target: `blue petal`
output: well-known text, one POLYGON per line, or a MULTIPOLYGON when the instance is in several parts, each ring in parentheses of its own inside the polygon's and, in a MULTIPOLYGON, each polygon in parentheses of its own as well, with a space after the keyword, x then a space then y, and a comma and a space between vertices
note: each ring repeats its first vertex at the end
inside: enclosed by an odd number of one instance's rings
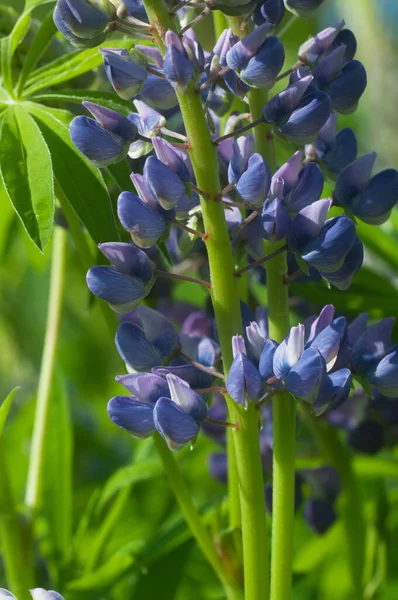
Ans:
POLYGON ((110 20, 110 13, 105 10, 101 11, 99 7, 94 6, 85 0, 58 0, 57 5, 57 9, 62 20, 72 32, 75 35, 81 38, 90 38, 104 30, 110 20))
POLYGON ((116 347, 122 359, 129 367, 135 371, 146 371, 159 364, 162 360, 162 356, 152 343, 147 340, 143 331, 140 327, 128 322, 124 322, 117 328, 115 340, 116 347))
POLYGON ((295 327, 292 327, 289 333, 283 341, 278 347, 275 352, 273 360, 273 370, 277 378, 282 380, 299 359, 304 351, 304 344, 305 328, 301 324, 295 327))
POLYGON ((121 273, 113 267, 103 266, 95 266, 88 271, 86 279, 88 287, 93 294, 109 303, 115 311, 124 314, 136 308, 149 291, 150 289, 146 283, 138 279, 121 273))
POLYGON ((182 93, 194 75, 194 68, 191 62, 186 55, 173 45, 167 45, 163 68, 164 74, 173 88, 179 89, 182 93))
POLYGON ((236 184, 247 168, 249 160, 254 150, 254 139, 252 135, 245 136, 241 136, 233 142, 232 148, 233 152, 228 167, 228 183, 232 184, 236 184))
POLYGON ((145 402, 141 402, 134 398, 129 396, 116 396, 109 401, 107 409, 109 417, 114 424, 130 433, 134 437, 139 439, 149 437, 154 432, 155 428, 153 416, 153 405, 145 402))
POLYGON ((262 379, 266 381, 274 376, 273 364, 273 360, 275 352, 278 346, 277 342, 274 341, 269 338, 267 338, 264 343, 263 349, 260 356, 259 365, 259 371, 262 379))
POLYGON ((357 141, 354 132, 349 128, 344 128, 337 134, 334 146, 321 157, 322 160, 331 174, 336 175, 340 173, 345 167, 356 159, 357 153, 357 141))
POLYGON ((147 282, 152 281, 154 274, 154 265, 144 252, 132 244, 116 242, 103 243, 98 246, 100 250, 117 269, 122 273, 130 275, 147 282))
POLYGON ((331 374, 326 376, 322 384, 317 398, 313 405, 313 410, 316 416, 319 416, 328 410, 333 410, 347 400, 351 390, 351 372, 347 369, 341 369, 331 374))
POLYGON ((285 57, 284 47, 281 41, 277 37, 269 36, 259 50, 249 61, 246 67, 241 71, 240 76, 246 83, 257 88, 268 90, 274 85, 276 77, 282 68, 284 63, 285 57))
POLYGON ((326 271, 332 271, 340 268, 342 262, 354 243, 356 238, 356 231, 355 226, 352 220, 345 216, 333 218, 326 223, 318 237, 313 240, 301 251, 301 255, 304 261, 319 270, 326 271))
POLYGON ((373 369, 386 354, 391 345, 391 336, 395 319, 391 317, 381 321, 365 330, 355 343, 353 348, 352 359, 353 370, 357 373, 365 373, 373 369))
POLYGON ((301 102, 291 115, 286 123, 280 126, 280 131, 284 134, 286 138, 298 144, 306 144, 314 140, 329 117, 331 112, 331 103, 328 95, 322 92, 314 92, 304 97, 301 102))
POLYGON ((288 233, 291 220, 285 209, 283 202, 279 198, 275 198, 267 207, 263 209, 261 216, 262 232, 264 238, 272 243, 284 239, 288 233))
POLYGON ((184 199, 188 200, 186 187, 181 179, 175 172, 154 156, 150 156, 145 162, 144 171, 144 181, 152 190, 156 196, 160 204, 164 209, 168 210, 174 207, 176 203, 184 199))
POLYGON ((297 184, 286 199, 286 208, 288 212, 297 213, 307 206, 308 206, 319 200, 324 186, 324 176, 319 166, 314 163, 310 163, 302 169, 299 175, 299 180, 297 184))
POLYGON ((104 129, 121 137, 126 142, 130 143, 136 138, 137 132, 137 127, 131 120, 115 111, 103 106, 87 101, 83 101, 82 103, 91 113, 104 129))
POLYGON ((131 235, 134 242, 141 248, 149 248, 155 245, 157 241, 166 231, 167 227, 165 221, 159 214, 153 210, 137 196, 130 192, 122 192, 118 199, 118 215, 122 225, 131 235))
POLYGON ((124 386, 134 396, 141 402, 155 404, 160 397, 169 395, 169 388, 165 379, 155 374, 145 373, 143 374, 130 374, 116 377, 116 380, 124 386))
POLYGON ((226 62, 229 67, 234 70, 240 70, 246 67, 249 61, 258 51, 265 41, 267 34, 271 28, 269 22, 256 28, 242 39, 237 42, 228 52, 226 56, 226 62))
POLYGON ((347 328, 346 319, 343 317, 339 317, 321 331, 310 343, 312 348, 317 349, 328 365, 335 360, 340 349, 342 343, 347 333, 347 328))
POLYGON ((183 364, 179 365, 174 365, 166 367, 156 367, 152 369, 153 373, 165 378, 168 373, 174 374, 189 384, 192 389, 205 389, 211 387, 213 379, 212 375, 203 371, 195 366, 188 364, 183 364))
POLYGON ((396 398, 398 395, 398 345, 393 347, 389 353, 381 360, 369 377, 369 382, 373 385, 384 395, 391 398, 396 398))
POLYGON ((179 340, 178 335, 172 323, 167 318, 157 311, 145 306, 141 306, 135 311, 139 318, 146 337, 159 351, 162 357, 169 357, 179 346, 179 340))
POLYGON ((299 360, 291 369, 287 375, 285 382, 285 388, 294 395, 303 400, 309 403, 313 403, 317 397, 323 380, 326 375, 326 366, 325 361, 319 351, 311 347, 304 351, 304 352, 299 360))
POLYGON ((207 407, 203 398, 193 390, 190 387, 188 383, 174 374, 169 373, 166 377, 167 384, 168 384, 172 401, 182 409, 185 412, 189 414, 200 424, 206 417, 207 413, 207 407))
POLYGON ((375 163, 377 155, 373 151, 373 153, 361 156, 347 166, 340 174, 336 182, 336 185, 333 194, 334 199, 340 204, 344 206, 350 206, 357 196, 367 185, 371 177, 371 173, 375 163))
POLYGON ((363 221, 372 224, 381 224, 387 220, 393 207, 395 206, 398 200, 398 172, 394 169, 388 169, 379 173, 373 177, 363 192, 356 197, 351 206, 353 213, 363 221))
POLYGON ((137 60, 124 49, 100 49, 103 56, 105 71, 108 78, 116 93, 124 99, 129 100, 137 95, 142 88, 147 78, 147 71, 145 66, 137 60))
POLYGON ((264 201, 269 190, 271 179, 271 174, 267 164, 260 154, 255 153, 249 158, 247 169, 239 179, 236 186, 236 190, 238 194, 243 200, 248 202, 257 206, 261 205, 264 201))
POLYGON ((229 372, 226 384, 227 389, 229 394, 237 403, 246 405, 248 400, 253 400, 258 396, 262 381, 259 373, 246 355, 242 353, 238 353, 234 359, 229 372))
POLYGON ((342 265, 337 271, 323 273, 321 269, 319 272, 337 288, 344 291, 349 288, 353 279, 360 269, 363 263, 364 253, 363 245, 360 239, 357 236, 353 245, 347 254, 342 265))
POLYGON ((186 444, 192 440, 198 435, 200 428, 196 420, 189 414, 185 412, 171 400, 168 398, 164 397, 159 399, 155 406, 153 413, 155 426, 159 433, 166 441, 170 449, 175 451, 180 449, 186 444))
POLYGON ((329 304, 324 307, 321 311, 318 317, 314 317, 307 319, 304 323, 306 334, 305 339, 306 343, 310 343, 317 336, 329 325, 332 323, 335 313, 335 309, 333 305, 329 304))
POLYGON ((71 44, 77 48, 91 48, 96 47, 100 44, 105 40, 107 36, 107 32, 103 31, 96 35, 95 33, 89 37, 81 37, 74 34, 71 29, 64 20, 59 9, 58 5, 54 9, 53 17, 54 23, 60 32, 71 44))
POLYGON ((137 97, 137 99, 142 100, 152 108, 168 110, 174 108, 178 102, 174 89, 166 79, 160 78, 156 75, 149 73, 146 81, 143 87, 137 97))
POLYGON ((366 88, 367 84, 367 75, 364 66, 358 60, 352 60, 347 63, 339 76, 330 86, 328 90, 328 94, 331 100, 333 109, 340 113, 345 114, 353 112, 356 108, 359 100, 366 88))
POLYGON ((85 116, 78 116, 73 119, 70 126, 70 134, 73 143, 76 147, 90 162, 94 167, 104 167, 115 163, 121 160, 127 155, 129 144, 118 135, 106 130, 95 120, 85 116))
POLYGON ((324 226, 328 211, 332 203, 332 199, 324 199, 315 202, 301 210, 301 211, 289 224, 287 242, 290 250, 298 251, 302 249, 320 234, 324 226))
MULTIPOLYGON (((176 150, 171 143, 164 139, 156 136, 153 136, 152 141, 157 158, 168 167, 177 174, 182 181, 187 182, 191 181, 191 175, 189 170, 181 155, 176 150)), ((187 157, 187 161, 189 164, 189 157, 187 157)))

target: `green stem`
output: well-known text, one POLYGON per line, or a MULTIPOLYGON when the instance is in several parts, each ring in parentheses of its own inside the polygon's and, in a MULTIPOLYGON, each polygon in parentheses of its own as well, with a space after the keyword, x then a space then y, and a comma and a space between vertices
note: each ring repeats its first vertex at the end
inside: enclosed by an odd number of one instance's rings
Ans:
POLYGON ((340 508, 345 531, 353 589, 353 600, 363 600, 363 581, 365 538, 365 524, 362 509, 362 504, 355 475, 352 466, 351 456, 342 444, 336 431, 331 427, 327 421, 314 415, 309 407, 302 402, 299 408, 301 418, 310 431, 321 453, 327 462, 335 468, 339 474, 342 488, 340 508))
POLYGON ((59 336, 64 293, 67 252, 67 233, 62 227, 56 227, 53 234, 52 258, 49 299, 45 339, 40 374, 34 426, 31 448, 27 487, 25 500, 27 507, 35 514, 41 506, 41 495, 44 473, 43 469, 45 455, 51 395, 59 336))
POLYGON ((9 479, 6 456, 2 442, 0 442, 0 487, 1 491, 0 498, 0 535, 3 559, 7 585, 10 591, 20 600, 32 600, 27 590, 34 586, 32 574, 25 563, 24 556, 26 553, 22 541, 21 523, 16 512, 9 479))
MULTIPOLYGON (((273 434, 274 438, 273 457, 273 496, 271 574, 271 600, 290 600, 292 591, 292 570, 294 527, 295 453, 296 402, 288 393, 280 393, 273 398, 273 434)), ((287 271, 287 253, 281 253, 266 264, 269 331, 269 337, 280 343, 289 331, 289 316, 288 287, 284 282, 287 271)), ((254 129, 255 149, 265 158, 273 174, 277 169, 273 135, 269 125, 262 123, 254 129)), ((249 95, 250 108, 253 121, 261 116, 263 106, 267 100, 267 94, 260 90, 250 90, 249 95)), ((272 249, 267 242, 265 246, 266 256, 278 250, 281 244, 276 244, 272 249)))
MULTIPOLYGON (((225 217, 223 203, 216 201, 220 192, 217 153, 209 132, 200 96, 192 83, 183 94, 177 94, 189 144, 189 152, 195 174, 197 186, 206 193, 206 198, 201 198, 202 212, 205 230, 208 235, 206 242, 212 288, 211 292, 222 354, 226 376, 233 360, 231 338, 242 331, 239 290, 234 273, 234 260, 225 217)), ((239 424, 239 429, 229 435, 228 457, 229 463, 229 484, 231 515, 237 520, 239 498, 241 506, 245 588, 245 600, 263 600, 268 597, 268 552, 265 505, 262 481, 262 471, 257 413, 254 408, 246 411, 227 397, 230 421, 239 424), (240 494, 238 499, 236 482, 238 477, 240 494), (236 465, 233 460, 235 447, 236 465)), ((165 29, 172 27, 164 0, 143 0, 150 21, 157 31, 159 37, 163 37, 165 29)), ((160 39, 159 48, 164 51, 164 42, 160 39)))
POLYGON ((226 578, 224 567, 213 543, 192 500, 189 490, 182 477, 179 469, 173 455, 162 438, 157 433, 154 437, 156 449, 161 459, 171 488, 180 506, 181 510, 189 528, 206 558, 223 584, 228 600, 242 600, 241 591, 234 588, 226 578))

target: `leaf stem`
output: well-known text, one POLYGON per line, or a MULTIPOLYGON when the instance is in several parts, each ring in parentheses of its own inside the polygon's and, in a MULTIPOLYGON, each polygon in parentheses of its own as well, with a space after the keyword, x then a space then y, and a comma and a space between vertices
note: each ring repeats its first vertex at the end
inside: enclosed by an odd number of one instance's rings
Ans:
POLYGON ((177 280, 185 281, 193 283, 198 284, 211 290, 211 285, 209 282, 199 279, 171 272, 162 271, 160 270, 156 270, 156 276, 170 279, 177 280))
POLYGON ((246 272, 256 267, 267 263, 287 251, 287 247, 285 243, 273 252, 266 255, 266 256, 259 259, 249 264, 237 271, 236 271, 235 275, 239 277, 246 272))
POLYGON ((40 374, 35 417, 33 435, 31 446, 28 479, 25 501, 34 516, 40 507, 44 472, 43 473, 50 405, 51 391, 53 382, 62 311, 65 282, 67 251, 67 231, 60 227, 55 227, 53 236, 52 257, 49 298, 46 329, 40 374))

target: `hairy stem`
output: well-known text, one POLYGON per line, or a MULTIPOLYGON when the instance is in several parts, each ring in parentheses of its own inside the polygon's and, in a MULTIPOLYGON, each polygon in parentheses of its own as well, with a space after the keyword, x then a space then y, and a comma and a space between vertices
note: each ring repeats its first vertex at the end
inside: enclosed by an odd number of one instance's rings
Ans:
POLYGON ((40 374, 34 426, 30 455, 30 459, 27 488, 25 501, 28 508, 35 514, 40 507, 44 472, 44 462, 47 436, 51 394, 55 367, 57 349, 59 338, 65 280, 67 249, 67 231, 60 227, 56 227, 53 234, 52 258, 49 299, 45 339, 40 374))
MULTIPOLYGON (((271 600, 287 600, 291 598, 293 545, 294 509, 295 447, 296 402, 289 394, 281 393, 273 397, 273 425, 274 437, 273 460, 273 505, 272 528, 271 591, 271 600)), ((283 244, 277 244, 272 249, 268 243, 265 244, 266 255, 274 254, 275 258, 265 264, 267 281, 269 336, 280 343, 287 334, 289 327, 288 287, 285 283, 287 268, 286 252, 278 254, 283 244)), ((254 129, 255 147, 267 162, 273 174, 277 169, 272 130, 267 124, 261 123, 254 129)), ((261 114, 263 105, 267 102, 267 95, 260 90, 252 90, 249 94, 249 98, 252 120, 257 119, 261 114)))
MULTIPOLYGON (((225 372, 226 376, 233 360, 231 342, 232 336, 242 331, 239 290, 234 273, 234 260, 225 217, 223 204, 217 201, 220 193, 220 186, 216 148, 211 138, 201 100, 194 85, 190 84, 184 94, 177 93, 179 103, 187 135, 189 152, 195 174, 197 185, 207 196, 201 198, 204 227, 208 237, 206 241, 210 270, 212 300, 216 319, 225 372)), ((268 558, 267 535, 257 412, 254 407, 246 411, 227 397, 230 421, 238 424, 239 428, 230 432, 228 445, 230 506, 233 525, 238 525, 239 498, 241 503, 245 586, 245 600, 264 600, 268 595, 268 571, 266 567, 268 558), (237 481, 240 493, 238 498, 237 491, 237 481)), ((150 21, 156 29, 160 37, 171 25, 164 0, 143 0, 150 21)), ((164 51, 164 41, 160 39, 159 48, 164 51)))

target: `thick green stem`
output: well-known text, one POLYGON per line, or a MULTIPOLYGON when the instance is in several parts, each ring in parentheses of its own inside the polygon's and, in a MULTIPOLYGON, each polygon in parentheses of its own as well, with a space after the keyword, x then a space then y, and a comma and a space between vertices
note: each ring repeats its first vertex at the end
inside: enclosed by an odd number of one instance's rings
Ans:
POLYGON ((32 575, 25 562, 24 557, 27 553, 24 549, 21 530, 21 523, 16 512, 8 474, 6 457, 2 442, 0 441, 0 531, 1 548, 4 564, 5 573, 8 589, 20 600, 32 600, 28 591, 34 584, 32 575))
POLYGON ((49 299, 45 339, 40 374, 34 426, 30 455, 30 459, 26 497, 25 501, 28 508, 35 514, 40 507, 44 472, 44 463, 48 426, 51 394, 54 375, 57 349, 59 337, 65 282, 65 276, 67 252, 67 231, 60 227, 56 227, 53 234, 52 258, 49 299))
POLYGON ((232 586, 225 576, 225 570, 220 558, 205 526, 204 525, 198 512, 192 501, 190 493, 181 475, 173 455, 162 438, 157 433, 154 437, 157 451, 161 459, 171 488, 180 506, 181 510, 189 528, 206 558, 223 584, 228 600, 242 600, 242 596, 240 591, 232 586))
MULTIPOLYGON (((271 600, 287 600, 291 599, 294 516, 295 442, 296 416, 296 402, 288 393, 281 393, 273 398, 273 434, 274 438, 273 457, 273 496, 271 582, 271 600)), ((266 264, 269 331, 269 336, 280 343, 289 331, 289 317, 288 286, 284 283, 287 272, 287 253, 281 253, 266 264)), ((273 174, 277 169, 272 130, 269 125, 262 123, 254 128, 255 149, 265 158, 273 174)), ((262 108, 267 100, 267 94, 260 90, 251 90, 249 94, 250 110, 253 121, 261 116, 262 108)), ((265 249, 267 255, 278 249, 278 245, 272 247, 266 242, 265 249)))
POLYGON ((356 480, 352 466, 351 456, 342 444, 336 431, 331 427, 327 421, 314 415, 309 407, 303 403, 300 406, 300 415, 303 421, 310 431, 321 453, 327 462, 335 468, 339 474, 342 488, 340 503, 341 516, 344 524, 353 588, 353 600, 363 600, 363 583, 365 536, 365 525, 362 510, 362 504, 356 480))
MULTIPOLYGON (((217 200, 220 190, 217 155, 207 124, 200 95, 191 83, 184 94, 177 93, 188 140, 189 152, 195 174, 197 186, 205 192, 206 198, 202 197, 201 202, 204 225, 208 237, 206 241, 210 270, 212 300, 216 319, 225 372, 227 374, 233 360, 231 338, 242 330, 238 281, 234 274, 234 259, 222 203, 217 200)), ((259 438, 258 418, 254 408, 247 411, 235 404, 231 399, 227 399, 231 421, 239 424, 239 428, 228 437, 235 449, 236 467, 233 461, 233 450, 230 443, 228 452, 229 466, 229 487, 232 518, 237 521, 239 499, 237 495, 236 474, 238 475, 242 518, 242 531, 245 585, 245 600, 263 600, 268 597, 268 552, 264 495, 262 483, 262 471, 259 438)), ((150 21, 161 38, 166 28, 172 28, 164 0, 143 0, 150 21)), ((164 51, 164 41, 159 42, 160 49, 164 51)))

